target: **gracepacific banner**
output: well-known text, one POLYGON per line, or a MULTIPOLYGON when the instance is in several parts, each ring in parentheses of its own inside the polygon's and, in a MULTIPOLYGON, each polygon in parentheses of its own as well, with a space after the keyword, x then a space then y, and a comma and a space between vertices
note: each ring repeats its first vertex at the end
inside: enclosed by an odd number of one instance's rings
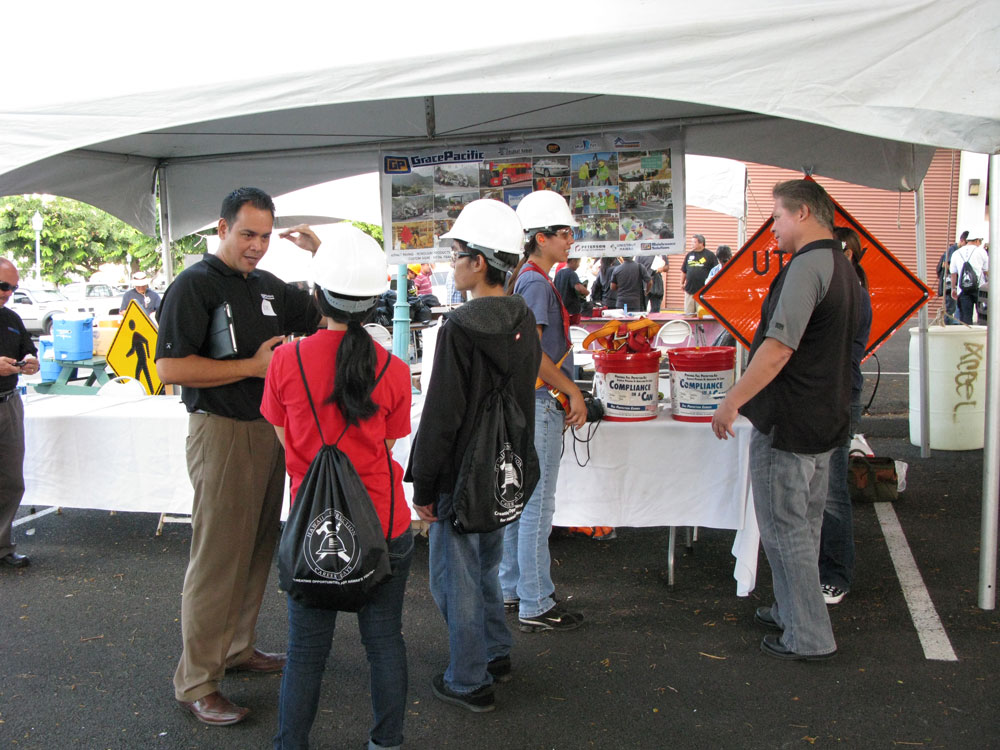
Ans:
POLYGON ((440 241, 466 204, 481 197, 500 200, 515 208, 521 199, 534 190, 552 190, 564 196, 578 223, 571 255, 593 257, 634 255, 670 254, 684 251, 684 190, 683 159, 679 142, 656 133, 631 133, 614 135, 521 141, 513 143, 389 152, 381 154, 381 168, 385 248, 390 263, 432 262, 449 260, 449 241, 440 241))

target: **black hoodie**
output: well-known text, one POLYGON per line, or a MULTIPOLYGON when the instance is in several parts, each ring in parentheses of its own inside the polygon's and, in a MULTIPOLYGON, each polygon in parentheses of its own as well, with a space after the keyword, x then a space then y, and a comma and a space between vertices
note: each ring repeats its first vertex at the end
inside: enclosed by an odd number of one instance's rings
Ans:
POLYGON ((484 297, 469 301, 448 315, 438 335, 433 368, 422 410, 422 414, 404 479, 413 483, 413 504, 423 506, 439 503, 434 513, 441 519, 451 515, 450 498, 463 456, 463 447, 468 444, 479 405, 490 390, 510 372, 513 392, 532 432, 534 427, 534 389, 541 358, 541 349, 534 316, 521 297, 516 295, 508 297, 484 297))

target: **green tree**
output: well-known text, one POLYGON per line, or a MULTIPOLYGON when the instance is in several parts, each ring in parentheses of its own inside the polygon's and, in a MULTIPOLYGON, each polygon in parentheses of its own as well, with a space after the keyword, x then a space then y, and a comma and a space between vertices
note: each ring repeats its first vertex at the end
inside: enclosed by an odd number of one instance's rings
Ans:
MULTIPOLYGON (((87 279, 105 263, 125 264, 131 256, 130 273, 142 270, 154 275, 163 267, 159 240, 145 235, 113 216, 91 205, 70 199, 34 196, 9 196, 0 198, 0 254, 12 258, 24 275, 28 275, 34 267, 35 251, 35 234, 30 221, 37 210, 44 219, 40 240, 43 279, 58 284, 68 283, 75 275, 87 279)), ((172 253, 175 263, 186 253, 197 253, 201 238, 196 235, 190 235, 172 243, 172 253)))
POLYGON ((383 244, 383 230, 381 225, 367 223, 359 221, 353 221, 352 225, 374 238, 379 244, 381 247, 383 244))

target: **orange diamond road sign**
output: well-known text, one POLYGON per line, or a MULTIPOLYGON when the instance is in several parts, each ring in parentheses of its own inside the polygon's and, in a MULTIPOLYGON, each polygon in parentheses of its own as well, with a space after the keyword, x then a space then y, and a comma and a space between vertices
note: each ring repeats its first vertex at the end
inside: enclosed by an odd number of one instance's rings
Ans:
MULTIPOLYGON (((732 259, 697 295, 698 301, 706 309, 745 346, 749 347, 759 322, 761 305, 775 276, 788 260, 788 254, 779 251, 776 240, 770 230, 773 220, 769 218, 732 259)), ((930 299, 931 291, 840 205, 835 201, 834 225, 852 228, 858 233, 864 253, 860 264, 868 276, 873 315, 871 331, 865 355, 874 351, 906 320, 930 299)))
POLYGON ((165 388, 158 377, 153 358, 156 350, 157 334, 157 327, 138 304, 135 300, 131 300, 123 316, 122 322, 107 353, 106 360, 119 377, 126 376, 133 377, 141 383, 149 395, 160 395, 165 388))

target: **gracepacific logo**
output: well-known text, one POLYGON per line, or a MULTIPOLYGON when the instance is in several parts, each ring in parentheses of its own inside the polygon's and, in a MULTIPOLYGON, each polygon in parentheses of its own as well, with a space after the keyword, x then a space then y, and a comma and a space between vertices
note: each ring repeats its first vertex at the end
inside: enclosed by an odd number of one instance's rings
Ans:
POLYGON ((404 156, 384 156, 384 174, 407 174, 411 172, 411 167, 409 158, 404 156))
POLYGON ((353 573, 360 562, 360 549, 354 524, 339 511, 327 509, 312 521, 303 539, 303 548, 304 556, 314 574, 332 581, 342 581, 353 573))
POLYGON ((523 470, 522 459, 514 452, 510 443, 504 443, 495 463, 495 484, 496 498, 500 505, 509 510, 517 506, 523 495, 523 470))

